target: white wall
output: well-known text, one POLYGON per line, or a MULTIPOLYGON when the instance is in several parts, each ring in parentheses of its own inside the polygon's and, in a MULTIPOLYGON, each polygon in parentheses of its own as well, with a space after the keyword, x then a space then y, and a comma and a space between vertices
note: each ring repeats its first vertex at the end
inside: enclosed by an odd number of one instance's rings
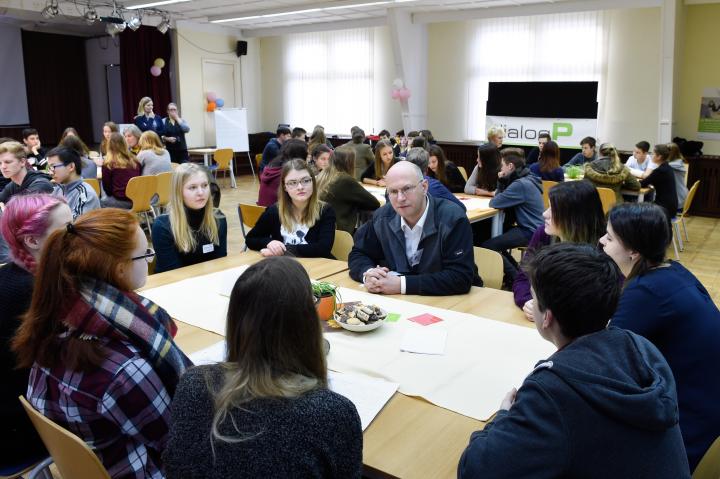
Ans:
POLYGON ((103 124, 109 120, 108 99, 105 65, 120 63, 119 39, 112 39, 108 36, 88 39, 85 43, 90 105, 93 134, 93 140, 86 139, 88 144, 101 142, 103 124))
POLYGON ((211 113, 206 112, 205 89, 202 76, 204 60, 216 60, 234 64, 240 73, 237 94, 240 103, 236 106, 248 109, 248 128, 250 133, 261 130, 262 116, 260 105, 261 94, 259 41, 255 39, 248 39, 248 55, 238 58, 235 52, 237 41, 244 39, 239 35, 219 27, 194 24, 187 22, 178 22, 175 34, 176 53, 175 58, 177 75, 178 99, 182 117, 187 121, 191 129, 187 137, 188 147, 199 147, 213 145, 216 139, 205 133, 206 122, 212 122, 211 113))

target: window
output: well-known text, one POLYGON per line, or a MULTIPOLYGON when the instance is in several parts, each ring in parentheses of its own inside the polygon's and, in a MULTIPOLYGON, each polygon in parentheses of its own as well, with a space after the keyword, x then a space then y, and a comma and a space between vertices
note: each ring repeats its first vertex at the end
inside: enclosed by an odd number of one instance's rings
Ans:
POLYGON ((467 31, 468 51, 468 73, 467 86, 468 102, 466 139, 486 139, 485 109, 489 81, 600 81, 599 96, 602 96, 606 65, 607 35, 603 11, 505 18, 485 19, 468 23, 467 31))
POLYGON ((289 35, 283 38, 284 87, 285 91, 284 118, 294 126, 303 126, 309 133, 316 124, 324 125, 327 134, 347 134, 354 124, 368 129, 373 123, 373 29, 354 29, 340 31, 318 32, 289 35))

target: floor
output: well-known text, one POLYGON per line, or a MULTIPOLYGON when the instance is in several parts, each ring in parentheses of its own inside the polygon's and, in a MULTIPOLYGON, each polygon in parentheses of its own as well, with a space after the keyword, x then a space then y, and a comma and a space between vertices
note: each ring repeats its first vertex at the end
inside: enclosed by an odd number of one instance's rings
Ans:
MULTIPOLYGON (((685 243, 684 251, 680 252, 680 261, 685 266, 696 276, 709 291, 715 303, 720 306, 720 219, 700 217, 690 217, 685 220, 690 241, 685 243)), ((228 253, 233 254, 241 252, 244 244, 241 233, 237 211, 237 205, 240 201, 254 204, 257 198, 258 184, 251 175, 237 176, 237 189, 230 188, 230 178, 219 178, 222 192, 221 209, 227 217, 228 227, 228 253)), ((674 253, 671 247, 668 251, 668 258, 674 258, 674 253)))

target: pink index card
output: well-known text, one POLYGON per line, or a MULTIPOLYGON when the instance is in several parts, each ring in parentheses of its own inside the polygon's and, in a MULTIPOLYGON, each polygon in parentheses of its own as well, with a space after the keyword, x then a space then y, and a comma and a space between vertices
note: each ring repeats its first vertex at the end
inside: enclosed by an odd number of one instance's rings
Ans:
POLYGON ((410 318, 407 320, 412 321, 424 326, 430 325, 439 322, 443 321, 442 319, 430 314, 426 313, 421 315, 410 318))

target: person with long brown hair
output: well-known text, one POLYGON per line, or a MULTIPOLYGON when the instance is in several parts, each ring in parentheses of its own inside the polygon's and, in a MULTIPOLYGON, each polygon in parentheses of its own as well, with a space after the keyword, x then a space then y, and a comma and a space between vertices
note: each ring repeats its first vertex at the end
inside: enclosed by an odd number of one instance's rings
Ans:
POLYGON ((374 151, 374 161, 362 172, 360 179, 363 183, 379 186, 385 186, 385 182, 384 178, 387 172, 399 159, 395 158, 392 144, 387 140, 380 140, 376 145, 374 151))
MULTIPOLYGON (((103 134, 103 139, 100 145, 100 152, 103 157, 107 154, 107 148, 109 143, 110 137, 112 133, 119 133, 119 127, 115 122, 109 121, 104 123, 102 132, 103 134)), ((102 162, 99 162, 98 166, 102 166, 102 162)))
POLYGON ((498 177, 498 173, 500 169, 501 157, 499 150, 491 143, 482 144, 478 149, 477 164, 473 170, 465 185, 464 193, 468 194, 486 196, 492 196, 497 187, 498 177))
POLYGON ((320 199, 331 205, 336 214, 337 229, 353 234, 359 223, 360 211, 374 211, 380 207, 379 201, 357 181, 352 175, 354 171, 354 152, 350 150, 336 150, 330 157, 329 165, 318 176, 317 181, 320 199))
POLYGON ((546 142, 541 153, 540 154, 538 162, 531 164, 529 167, 530 172, 543 180, 560 182, 564 181, 564 171, 560 166, 560 152, 558 144, 554 141, 551 140, 546 142))
POLYGON ((427 148, 429 156, 428 169, 428 176, 437 179, 453 193, 463 193, 466 182, 456 165, 452 162, 446 159, 444 152, 440 146, 433 144, 427 148))
POLYGON ((172 406, 172 422, 169 442, 162 458, 168 479, 194 477, 216 478, 251 477, 360 478, 362 470, 362 431, 357 411, 349 400, 329 390, 323 341, 308 275, 298 262, 290 258, 272 257, 252 265, 239 278, 232 289, 227 316, 227 357, 221 364, 191 368, 181 379, 172 406))
POLYGON ((27 396, 30 403, 44 416, 75 434, 91 445, 111 477, 162 478, 161 454, 167 441, 170 418, 169 406, 180 376, 191 363, 172 340, 177 328, 168 313, 157 305, 133 292, 144 285, 153 254, 134 214, 114 208, 94 210, 50 235, 45 244, 37 271, 31 304, 12 343, 20 367, 31 367, 27 396))
POLYGON ((0 381, 3 385, 0 389, 0 468, 2 476, 12 476, 47 456, 47 452, 17 397, 26 394, 30 368, 16 368, 16 358, 10 349, 10 342, 30 305, 33 291, 34 276, 44 243, 50 233, 72 220, 71 211, 62 199, 49 195, 20 195, 13 198, 7 205, 0 219, 0 232, 9 249, 11 260, 0 268, 0 381))
POLYGON ((332 258, 331 250, 334 240, 336 217, 332 207, 318 199, 318 189, 315 176, 305 159, 291 159, 284 163, 281 172, 278 202, 267 208, 260 217, 253 229, 248 232, 246 240, 248 248, 259 252, 264 256, 281 256, 288 252, 296 256, 332 258))
POLYGON ((108 149, 106 158, 102 168, 102 185, 106 196, 100 199, 102 207, 113 207, 127 209, 132 208, 132 202, 126 195, 126 190, 128 182, 133 178, 141 175, 141 166, 134 155, 129 152, 127 144, 123 136, 118 133, 111 133, 108 145, 108 149))

